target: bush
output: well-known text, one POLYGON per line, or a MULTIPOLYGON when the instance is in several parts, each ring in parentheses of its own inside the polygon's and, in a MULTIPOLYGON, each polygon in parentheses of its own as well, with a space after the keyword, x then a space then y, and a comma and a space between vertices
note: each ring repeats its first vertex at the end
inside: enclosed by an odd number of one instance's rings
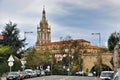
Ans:
POLYGON ((68 73, 66 69, 65 68, 64 70, 62 65, 54 65, 54 67, 52 71, 52 74, 57 75, 67 75, 68 73))
POLYGON ((1 62, 0 65, 0 76, 3 76, 1 75, 9 71, 9 67, 7 61, 3 61, 5 62, 1 62))

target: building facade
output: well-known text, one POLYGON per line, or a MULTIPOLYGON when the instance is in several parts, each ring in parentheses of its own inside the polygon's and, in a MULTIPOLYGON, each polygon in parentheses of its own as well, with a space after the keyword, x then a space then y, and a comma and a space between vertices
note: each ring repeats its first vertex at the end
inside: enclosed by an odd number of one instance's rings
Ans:
POLYGON ((38 50, 41 48, 39 47, 46 43, 51 42, 51 30, 50 26, 49 26, 47 21, 46 18, 46 13, 44 8, 43 7, 42 15, 42 19, 38 25, 37 28, 37 36, 36 49, 38 50))
POLYGON ((71 40, 63 41, 55 42, 51 42, 51 28, 50 28, 48 23, 46 19, 46 12, 44 8, 43 9, 42 14, 42 18, 40 22, 37 27, 37 37, 36 46, 36 50, 39 50, 37 51, 42 50, 49 49, 52 53, 53 54, 58 57, 55 58, 58 60, 60 59, 61 61, 61 58, 57 59, 57 58, 61 56, 61 47, 65 47, 65 46, 67 42, 67 47, 71 45, 71 44, 74 45, 72 44, 77 44, 77 45, 79 49, 79 53, 93 53, 91 54, 100 52, 100 48, 96 46, 92 46, 89 41, 83 39, 71 40))
POLYGON ((100 47, 96 46, 92 46, 90 42, 90 41, 85 40, 83 39, 71 40, 67 40, 55 42, 51 42, 51 29, 48 24, 47 19, 46 21, 45 9, 43 9, 42 14, 42 19, 37 27, 37 35, 36 50, 37 50, 44 53, 44 49, 45 51, 46 49, 50 51, 50 52, 54 57, 56 60, 56 62, 58 62, 62 61, 63 57, 68 56, 72 56, 70 57, 74 58, 73 54, 75 53, 80 54, 77 56, 80 56, 83 60, 83 66, 82 64, 83 69, 81 70, 86 71, 86 70, 91 71, 95 66, 96 61, 97 63, 98 53, 100 53, 101 54, 102 58, 103 63, 102 64, 106 65, 108 68, 112 70, 113 69, 111 64, 110 63, 111 57, 112 59, 112 54, 108 54, 110 53, 106 54, 107 53, 102 54, 101 53, 102 53, 102 49, 100 47))

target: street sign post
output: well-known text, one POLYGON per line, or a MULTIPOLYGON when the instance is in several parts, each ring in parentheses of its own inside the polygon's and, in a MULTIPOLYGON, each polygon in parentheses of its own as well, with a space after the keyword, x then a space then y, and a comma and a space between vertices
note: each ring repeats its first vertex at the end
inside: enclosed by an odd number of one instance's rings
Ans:
POLYGON ((26 62, 24 59, 25 58, 21 59, 21 65, 22 63, 21 69, 22 67, 24 71, 26 62))
POLYGON ((11 56, 13 55, 11 55, 8 60, 8 66, 10 66, 10 71, 11 73, 11 69, 14 64, 13 61, 14 63, 14 58, 11 56))

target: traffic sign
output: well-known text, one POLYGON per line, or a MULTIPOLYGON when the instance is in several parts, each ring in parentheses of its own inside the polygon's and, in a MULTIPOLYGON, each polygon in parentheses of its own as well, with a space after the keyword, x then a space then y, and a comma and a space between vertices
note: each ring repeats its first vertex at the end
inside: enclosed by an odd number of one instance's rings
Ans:
POLYGON ((11 68, 13 66, 13 62, 9 62, 8 64, 11 68))
POLYGON ((11 55, 8 60, 9 62, 13 62, 14 60, 15 59, 11 56, 13 55, 11 55))

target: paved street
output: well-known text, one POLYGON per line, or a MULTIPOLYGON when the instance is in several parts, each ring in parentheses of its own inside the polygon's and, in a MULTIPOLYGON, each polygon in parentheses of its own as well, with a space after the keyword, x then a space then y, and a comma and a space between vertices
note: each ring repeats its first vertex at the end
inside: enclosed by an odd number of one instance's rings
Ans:
POLYGON ((75 76, 62 76, 55 75, 51 76, 44 76, 35 78, 25 79, 28 80, 100 80, 96 77, 89 77, 75 76))
MULTIPOLYGON (((78 76, 61 76, 57 75, 53 75, 51 76, 43 76, 34 78, 24 79, 27 80, 100 80, 96 77, 92 77, 78 76)), ((1 80, 6 80, 6 78, 4 77, 2 77, 1 80)))

